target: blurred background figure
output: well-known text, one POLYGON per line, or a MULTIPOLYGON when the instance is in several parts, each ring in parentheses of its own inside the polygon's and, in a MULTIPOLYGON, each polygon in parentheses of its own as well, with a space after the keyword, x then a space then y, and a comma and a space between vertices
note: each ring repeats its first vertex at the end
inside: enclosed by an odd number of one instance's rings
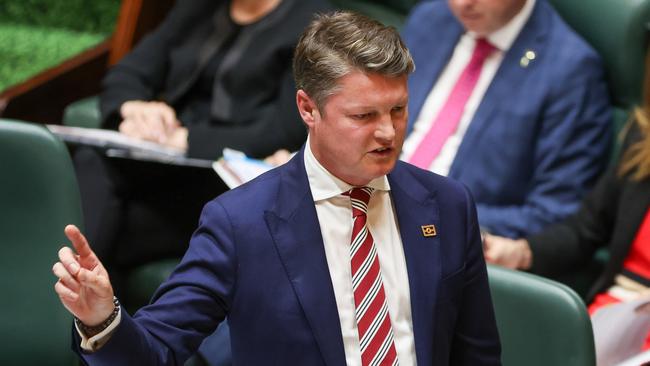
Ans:
MULTIPOLYGON (((329 8, 321 0, 238 0, 228 1, 178 1, 161 25, 139 43, 135 49, 110 70, 104 80, 100 103, 104 128, 117 129, 125 135, 155 142, 186 151, 188 157, 216 160, 226 146, 259 158, 281 148, 296 149, 304 142, 306 131, 295 108, 295 88, 291 71, 291 56, 298 37, 315 12, 329 8)), ((97 253, 108 262, 119 288, 119 275, 135 265, 163 257, 180 257, 198 219, 202 205, 226 189, 211 170, 104 158, 100 152, 88 148, 76 151, 75 162, 83 200, 84 218, 89 239, 94 241, 97 253)))
POLYGON ((604 168, 609 144, 610 103, 600 58, 593 49, 568 26, 545 0, 450 0, 419 3, 407 21, 403 34, 417 67, 410 79, 409 135, 404 145, 403 159, 423 168, 457 179, 467 185, 476 199, 482 230, 509 237, 518 237, 535 232, 575 211, 581 198, 604 168))
MULTIPOLYGON (((635 121, 626 127, 623 154, 618 164, 610 169, 598 182, 594 189, 583 201, 579 211, 562 222, 552 226, 538 234, 515 240, 489 235, 484 236, 485 257, 488 262, 514 269, 521 269, 548 276, 574 273, 591 259, 596 250, 605 247, 609 249, 610 257, 603 271, 591 288, 586 298, 592 315, 599 309, 609 304, 638 299, 643 296, 650 297, 650 115, 647 107, 635 111, 635 121)), ((646 339, 645 349, 650 348, 650 341, 646 339)))
POLYGON ((267 155, 279 148, 297 149, 304 141, 306 133, 295 109, 294 92, 290 63, 292 52, 297 36, 314 12, 325 9, 320 0, 301 1, 291 0, 255 0, 213 1, 203 0, 177 3, 161 26, 141 42, 133 51, 110 70, 103 83, 104 88, 100 104, 104 128, 118 129, 126 134, 189 150, 187 156, 214 159, 219 157, 223 148, 228 147, 243 151, 249 155, 259 157, 267 155))

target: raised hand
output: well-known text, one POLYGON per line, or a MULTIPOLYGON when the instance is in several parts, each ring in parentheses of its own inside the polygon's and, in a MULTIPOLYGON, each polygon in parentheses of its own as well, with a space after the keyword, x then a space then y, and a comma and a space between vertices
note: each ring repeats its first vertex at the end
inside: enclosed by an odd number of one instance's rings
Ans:
POLYGON ((85 325, 92 326, 100 324, 111 315, 115 307, 113 300, 114 293, 109 278, 108 273, 90 247, 86 239, 75 225, 67 225, 64 232, 75 248, 76 253, 69 247, 64 247, 59 250, 59 262, 54 264, 53 271, 58 279, 54 287, 64 306, 85 325))

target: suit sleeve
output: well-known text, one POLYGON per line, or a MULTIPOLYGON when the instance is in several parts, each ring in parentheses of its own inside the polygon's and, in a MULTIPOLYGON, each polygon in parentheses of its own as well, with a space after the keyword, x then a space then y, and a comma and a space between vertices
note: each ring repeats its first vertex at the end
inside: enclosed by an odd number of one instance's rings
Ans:
POLYGON ((465 188, 466 200, 467 234, 465 270, 463 274, 464 282, 461 299, 458 311, 459 316, 452 344, 450 359, 450 365, 500 365, 501 349, 489 286, 486 266, 483 255, 480 235, 474 202, 469 193, 465 188))
POLYGON ((121 121, 119 110, 124 102, 132 100, 155 100, 162 89, 168 73, 170 50, 177 37, 182 37, 188 23, 192 23, 197 13, 196 9, 202 7, 195 1, 179 1, 170 11, 166 18, 157 28, 142 39, 133 50, 109 70, 102 83, 102 92, 100 96, 100 109, 103 128, 116 129, 121 121))
POLYGON ((608 244, 610 240, 615 222, 620 191, 621 178, 617 176, 616 171, 613 167, 601 178, 594 189, 583 202, 578 212, 562 222, 554 225, 538 234, 527 238, 531 248, 533 260, 531 271, 546 276, 555 275, 568 272, 577 266, 591 259, 595 250, 608 244))
POLYGON ((218 202, 214 201, 203 210, 199 227, 193 236, 188 250, 182 261, 169 278, 157 291, 152 300, 151 304, 141 309, 132 317, 123 309, 121 321, 108 342, 100 349, 93 353, 83 353, 78 347, 79 343, 73 340, 75 349, 89 365, 181 365, 197 350, 202 340, 210 334, 225 317, 231 307, 236 277, 237 260, 235 252, 232 225, 224 208, 218 202))
POLYGON ((531 175, 524 199, 521 205, 500 205, 478 204, 478 212, 481 226, 496 234, 509 237, 519 237, 538 232, 549 224, 559 221, 576 211, 582 198, 604 169, 610 145, 611 107, 600 61, 594 56, 580 58, 571 62, 576 67, 564 69, 554 78, 558 79, 551 90, 535 126, 537 135, 531 161, 531 175))
POLYGON ((269 155, 282 148, 290 150, 296 150, 305 142, 307 131, 297 111, 295 99, 296 90, 290 66, 285 70, 280 82, 280 88, 275 100, 267 106, 265 110, 256 114, 259 118, 246 124, 236 125, 220 125, 207 122, 194 124, 188 128, 189 133, 188 142, 188 156, 199 158, 214 159, 222 154, 223 148, 227 147, 242 151, 253 157, 262 158, 269 155))

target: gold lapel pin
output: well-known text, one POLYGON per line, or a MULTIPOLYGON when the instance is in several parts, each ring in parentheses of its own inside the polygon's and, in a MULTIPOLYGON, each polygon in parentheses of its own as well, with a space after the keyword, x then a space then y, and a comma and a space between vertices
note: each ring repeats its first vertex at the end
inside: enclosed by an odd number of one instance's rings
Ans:
POLYGON ((435 225, 431 224, 432 225, 423 225, 421 226, 422 232, 424 237, 433 237, 437 235, 437 231, 436 230, 435 225))
POLYGON ((520 61, 520 66, 524 68, 528 67, 531 62, 536 58, 536 54, 535 51, 528 49, 521 58, 520 61))

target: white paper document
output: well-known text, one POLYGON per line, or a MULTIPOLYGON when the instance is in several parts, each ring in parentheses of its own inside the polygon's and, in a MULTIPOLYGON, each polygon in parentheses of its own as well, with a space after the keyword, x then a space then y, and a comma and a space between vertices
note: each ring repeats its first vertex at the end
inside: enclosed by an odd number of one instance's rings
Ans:
POLYGON ((254 159, 248 157, 242 152, 226 148, 223 152, 223 157, 212 164, 213 168, 224 182, 232 189, 255 178, 265 172, 275 167, 267 163, 262 160, 254 159))
POLYGON ((618 364, 617 366, 638 366, 647 364, 650 360, 650 350, 648 350, 623 362, 623 363, 618 364))
POLYGON ((212 161, 200 159, 187 158, 182 150, 169 147, 157 143, 129 137, 116 131, 101 129, 88 128, 54 125, 46 125, 48 129, 66 143, 90 146, 96 147, 104 150, 107 156, 121 158, 145 161, 149 161, 176 165, 202 167, 208 168, 212 165, 212 161))
MULTIPOLYGON (((595 339, 598 366, 621 365, 640 365, 644 362, 634 363, 633 358, 641 357, 643 345, 650 329, 650 313, 637 310, 650 303, 650 298, 646 297, 641 299, 604 306, 592 316, 592 323, 595 339)), ((650 357, 647 353, 644 357, 650 357)))

